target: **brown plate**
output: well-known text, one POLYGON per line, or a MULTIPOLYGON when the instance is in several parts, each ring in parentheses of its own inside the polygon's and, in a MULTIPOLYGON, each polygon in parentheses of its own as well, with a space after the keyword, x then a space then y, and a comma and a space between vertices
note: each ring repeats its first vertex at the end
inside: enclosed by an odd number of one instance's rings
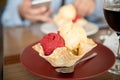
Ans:
POLYGON ((106 47, 101 44, 98 43, 98 46, 96 47, 88 53, 85 55, 93 54, 91 53, 96 52, 99 54, 96 57, 90 60, 77 65, 74 72, 73 73, 65 74, 56 72, 54 67, 53 67, 45 60, 41 57, 39 55, 36 51, 32 49, 32 47, 35 43, 25 48, 23 52, 20 57, 21 62, 26 69, 32 73, 38 76, 49 79, 69 80, 82 79, 86 79, 95 77, 102 74, 112 67, 115 62, 115 57, 112 51, 106 47))

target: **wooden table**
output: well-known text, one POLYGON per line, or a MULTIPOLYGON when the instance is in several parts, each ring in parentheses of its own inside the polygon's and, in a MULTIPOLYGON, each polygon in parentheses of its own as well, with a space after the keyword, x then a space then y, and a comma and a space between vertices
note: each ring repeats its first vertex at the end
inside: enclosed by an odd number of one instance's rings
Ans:
MULTIPOLYGON (((33 25, 29 27, 18 26, 16 27, 4 27, 3 39, 4 45, 4 68, 3 66, 4 72, 4 77, 3 75, 4 80, 46 80, 48 79, 44 79, 37 76, 27 71, 26 70, 21 64, 19 59, 19 55, 22 53, 23 49, 32 43, 37 41, 41 39, 41 38, 44 34, 40 31, 40 25, 33 25)), ((94 78, 88 80, 120 80, 120 76, 114 75, 107 72, 103 74, 94 78)), ((100 35, 102 34, 106 34, 106 32, 107 28, 102 28, 104 29, 100 29, 95 35, 89 36, 90 37, 94 39, 96 41, 100 43, 102 43, 102 42, 99 38, 100 35)))

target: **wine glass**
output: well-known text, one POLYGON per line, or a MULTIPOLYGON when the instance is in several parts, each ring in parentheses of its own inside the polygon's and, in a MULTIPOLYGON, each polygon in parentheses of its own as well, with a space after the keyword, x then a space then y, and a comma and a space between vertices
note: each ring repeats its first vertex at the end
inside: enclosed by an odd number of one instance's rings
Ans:
POLYGON ((104 15, 107 22, 110 28, 115 31, 118 37, 119 43, 118 50, 116 58, 116 61, 114 65, 109 71, 111 73, 115 74, 120 75, 120 0, 103 0, 103 5, 104 15))

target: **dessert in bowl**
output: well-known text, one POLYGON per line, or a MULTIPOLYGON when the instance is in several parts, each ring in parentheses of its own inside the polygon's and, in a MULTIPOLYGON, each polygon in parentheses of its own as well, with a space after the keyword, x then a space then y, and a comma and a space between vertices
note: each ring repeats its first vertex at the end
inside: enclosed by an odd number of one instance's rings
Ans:
POLYGON ((49 62, 52 66, 57 67, 64 67, 62 66, 68 67, 74 65, 76 62, 77 61, 82 58, 85 54, 91 50, 96 46, 98 45, 91 39, 87 38, 87 35, 84 29, 83 28, 78 26, 71 21, 69 22, 64 23, 64 25, 63 25, 58 28, 58 33, 49 33, 44 36, 40 41, 40 42, 34 45, 33 48, 34 50, 38 52, 40 56, 49 62))
POLYGON ((72 4, 67 4, 69 5, 66 5, 60 8, 58 12, 53 18, 53 22, 50 22, 44 23, 40 26, 40 30, 44 33, 47 34, 51 32, 57 32, 58 28, 66 23, 71 21, 76 25, 80 27, 83 27, 87 33, 87 36, 94 34, 98 31, 98 29, 97 25, 94 24, 88 21, 83 17, 78 15, 76 11, 76 10, 72 4))

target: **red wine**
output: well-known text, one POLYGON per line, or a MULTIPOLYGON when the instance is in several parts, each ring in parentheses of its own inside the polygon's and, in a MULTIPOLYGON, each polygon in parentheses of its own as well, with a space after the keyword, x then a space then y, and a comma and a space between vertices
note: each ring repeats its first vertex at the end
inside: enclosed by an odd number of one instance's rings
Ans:
POLYGON ((104 13, 106 20, 108 24, 114 31, 119 32, 120 32, 120 6, 113 6, 115 7, 106 8, 104 9, 104 13))

